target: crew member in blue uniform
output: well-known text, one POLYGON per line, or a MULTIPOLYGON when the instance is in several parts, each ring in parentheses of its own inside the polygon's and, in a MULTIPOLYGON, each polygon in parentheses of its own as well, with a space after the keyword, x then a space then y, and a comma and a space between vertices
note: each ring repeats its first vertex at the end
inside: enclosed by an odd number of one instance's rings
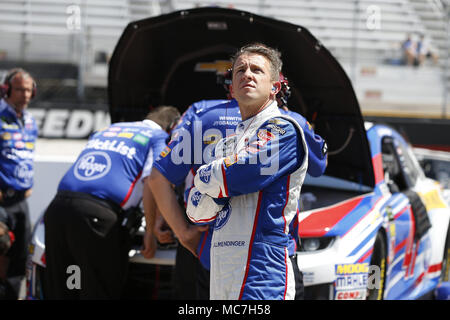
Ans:
MULTIPOLYGON (((127 273, 129 242, 127 231, 122 225, 123 215, 126 210, 139 206, 143 196, 144 180, 151 172, 154 158, 164 149, 171 124, 180 116, 176 107, 157 107, 144 121, 116 123, 92 135, 76 161, 60 181, 57 194, 44 214, 46 257, 45 297, 51 299, 120 299, 127 273), (78 286, 75 278, 70 285, 68 277, 78 270, 80 275, 78 286)), ((143 200, 147 226, 146 238, 152 227, 146 203, 149 193, 145 191, 143 200)), ((144 244, 144 251, 149 251, 148 242, 144 244)))
POLYGON ((7 254, 7 259, 3 264, 7 264, 7 280, 9 284, 6 295, 6 299, 17 299, 19 294, 21 282, 25 274, 25 268, 27 253, 27 246, 31 232, 29 210, 26 198, 30 195, 33 184, 34 166, 34 152, 38 131, 35 121, 27 109, 28 105, 36 93, 36 84, 32 76, 25 70, 18 68, 10 71, 6 76, 2 87, 2 97, 0 104, 0 205, 8 214, 9 227, 14 233, 16 239, 7 254))
MULTIPOLYGON (((192 291, 182 284, 190 280, 195 280, 195 274, 187 279, 176 276, 182 272, 186 272, 192 260, 186 256, 183 239, 188 237, 191 242, 190 233, 185 232, 190 229, 183 210, 176 202, 174 192, 170 185, 172 184, 177 186, 185 183, 186 197, 193 183, 193 175, 201 165, 209 162, 212 158, 212 152, 216 144, 221 138, 234 132, 237 124, 241 119, 238 105, 235 100, 203 100, 193 104, 187 109, 179 123, 172 133, 172 138, 169 144, 156 160, 149 181, 157 203, 163 216, 180 239, 182 244, 177 251, 177 261, 175 277, 176 298, 194 299, 192 291), (172 195, 172 203, 167 204, 168 194, 172 195), (168 208, 165 204, 173 206, 168 208)), ((204 300, 209 298, 209 270, 210 266, 209 257, 212 229, 212 226, 202 233, 197 246, 194 240, 189 248, 198 258, 196 298, 204 300)))

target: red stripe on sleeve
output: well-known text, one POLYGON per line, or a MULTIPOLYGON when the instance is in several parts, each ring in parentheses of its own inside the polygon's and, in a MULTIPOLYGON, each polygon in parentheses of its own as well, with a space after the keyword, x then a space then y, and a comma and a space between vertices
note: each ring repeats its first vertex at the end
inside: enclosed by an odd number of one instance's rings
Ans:
POLYGON ((224 197, 228 197, 228 193, 227 182, 226 177, 224 164, 223 163, 221 167, 222 171, 223 182, 224 190, 225 193, 224 197))

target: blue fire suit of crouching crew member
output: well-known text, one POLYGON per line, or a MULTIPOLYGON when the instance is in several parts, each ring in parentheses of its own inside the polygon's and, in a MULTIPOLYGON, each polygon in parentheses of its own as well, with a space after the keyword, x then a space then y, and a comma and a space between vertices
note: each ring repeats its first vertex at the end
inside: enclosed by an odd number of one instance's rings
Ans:
POLYGON ((25 276, 25 268, 27 253, 27 246, 31 232, 29 212, 29 208, 26 199, 27 191, 31 191, 33 185, 35 144, 37 139, 38 131, 35 121, 31 115, 27 110, 23 111, 22 117, 18 117, 14 108, 1 98, 0 103, 0 182, 1 197, 0 208, 8 218, 8 226, 14 233, 15 237, 15 241, 8 252, 7 255, 10 260, 7 275, 8 281, 12 290, 7 296, 8 299, 17 299, 19 292, 21 279, 25 276))
POLYGON ((164 149, 168 134, 154 121, 148 119, 138 122, 116 123, 105 129, 92 135, 76 161, 63 177, 58 187, 58 192, 44 215, 47 269, 46 267, 45 297, 51 299, 120 299, 126 277, 128 261, 129 237, 125 229, 121 226, 123 210, 139 205, 143 195, 143 179, 150 174, 154 158, 164 149), (79 290, 71 290, 67 286, 67 268, 72 265, 79 266, 81 280, 79 290))
MULTIPOLYGON (((185 182, 185 198, 193 184, 193 177, 200 166, 212 160, 212 153, 217 142, 228 134, 232 134, 241 119, 239 108, 235 100, 203 100, 193 104, 187 109, 178 125, 172 130, 172 138, 168 146, 155 161, 154 166, 173 184, 178 186, 185 182)), ((200 263, 197 267, 197 290, 196 297, 202 300, 209 299, 209 280, 211 235, 213 227, 203 233, 197 249, 197 255, 200 263)), ((188 277, 186 271, 192 263, 188 252, 179 246, 177 251, 176 276, 175 286, 181 286, 176 290, 184 292, 176 293, 176 298, 188 296, 186 285, 179 284, 193 279, 183 279, 183 276, 177 276, 177 272, 183 272, 188 277)))

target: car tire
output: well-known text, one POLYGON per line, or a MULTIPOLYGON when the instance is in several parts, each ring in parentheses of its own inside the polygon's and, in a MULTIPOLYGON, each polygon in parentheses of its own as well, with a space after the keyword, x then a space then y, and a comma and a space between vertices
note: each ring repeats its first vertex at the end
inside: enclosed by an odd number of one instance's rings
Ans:
MULTIPOLYGON (((366 299, 369 300, 383 300, 385 283, 387 252, 386 238, 383 232, 379 231, 377 234, 374 245, 374 247, 370 263, 371 267, 376 266, 379 268, 379 279, 375 279, 375 287, 373 287, 373 283, 370 280, 371 275, 369 273, 369 280, 366 299)), ((377 273, 373 274, 376 275, 377 273)))
POLYGON ((446 282, 450 280, 450 226, 447 232, 447 233, 444 251, 442 266, 441 274, 440 278, 440 282, 446 282))

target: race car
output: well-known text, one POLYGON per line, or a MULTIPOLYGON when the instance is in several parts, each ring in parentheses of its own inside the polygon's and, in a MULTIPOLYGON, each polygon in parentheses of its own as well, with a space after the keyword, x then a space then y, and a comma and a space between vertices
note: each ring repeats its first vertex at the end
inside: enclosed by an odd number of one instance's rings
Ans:
MULTIPOLYGON (((317 178, 307 177, 302 189, 297 260, 304 277, 306 299, 416 299, 440 289, 436 297, 444 297, 449 274, 449 229, 450 213, 449 204, 443 199, 440 186, 436 181, 426 178, 408 144, 400 134, 388 126, 364 123, 359 104, 348 76, 333 55, 304 27, 239 10, 220 8, 195 8, 132 22, 125 29, 116 46, 109 65, 108 92, 112 122, 137 120, 143 117, 151 107, 159 105, 174 105, 182 112, 192 103, 206 99, 226 99, 226 92, 217 80, 230 66, 230 56, 240 47, 251 42, 261 42, 279 49, 282 53, 284 76, 288 79, 291 93, 287 103, 290 109, 303 115, 318 134, 328 142, 328 165, 324 176, 317 178)), ((28 298, 42 298, 42 282, 38 279, 45 269, 44 225, 40 222, 36 226, 31 246, 28 273, 28 298)), ((174 265, 174 249, 160 249, 152 260, 143 259, 137 246, 130 251, 130 265, 174 265)), ((139 244, 139 232, 134 243, 139 244)))
POLYGON ((301 212, 299 230, 301 241, 298 257, 298 264, 304 275, 304 280, 309 298, 335 299, 339 300, 354 299, 418 299, 434 293, 439 283, 449 281, 450 238, 449 225, 450 213, 449 204, 444 199, 441 185, 433 180, 426 178, 410 146, 399 133, 387 126, 367 124, 367 135, 369 140, 376 184, 374 188, 368 188, 343 181, 334 181, 326 177, 310 179, 303 186, 304 205, 308 210, 301 212))

